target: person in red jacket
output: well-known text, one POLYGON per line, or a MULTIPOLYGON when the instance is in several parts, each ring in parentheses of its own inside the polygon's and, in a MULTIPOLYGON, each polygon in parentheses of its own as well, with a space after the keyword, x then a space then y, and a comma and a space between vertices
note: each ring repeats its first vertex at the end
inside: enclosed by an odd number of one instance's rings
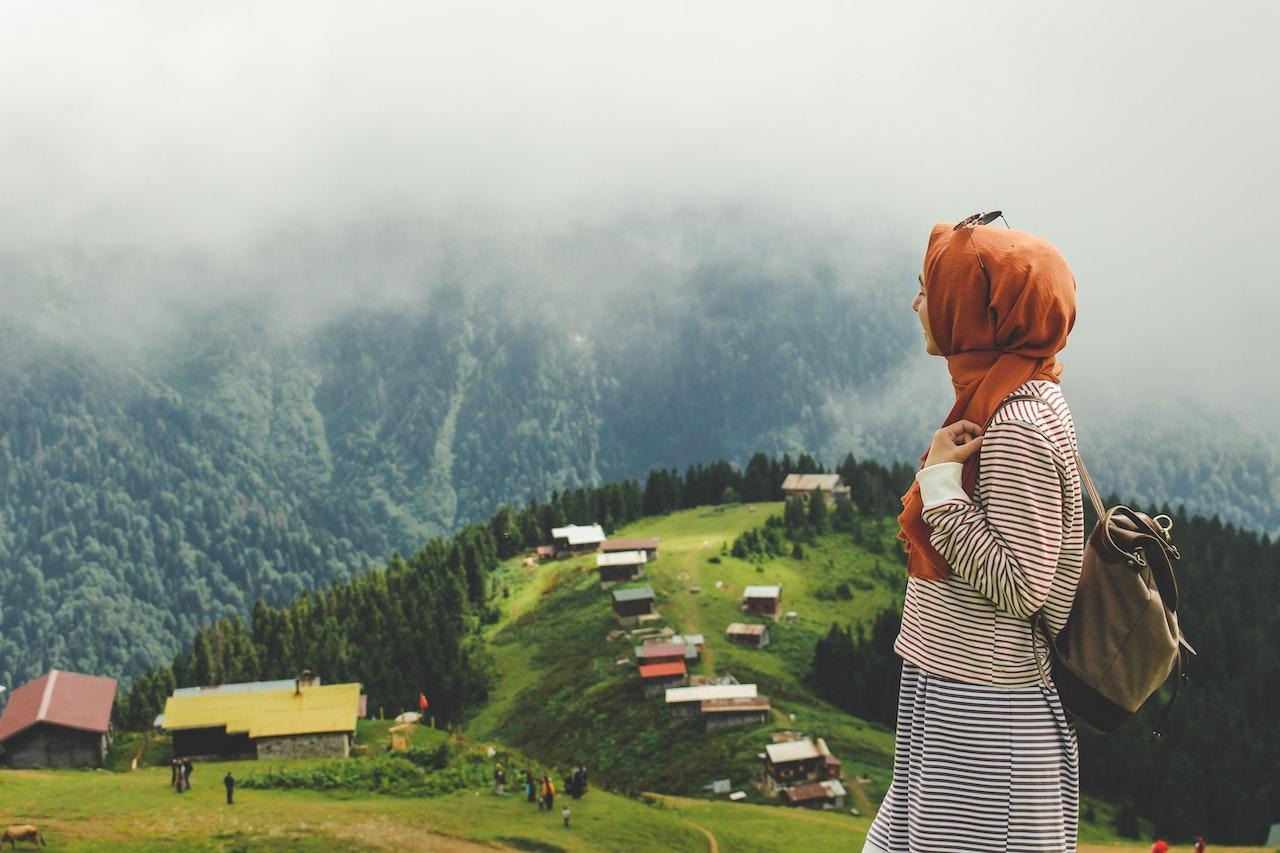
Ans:
POLYGON ((1160 835, 1154 835, 1153 843, 1150 849, 1150 853, 1168 853, 1169 848, 1167 844, 1160 835))

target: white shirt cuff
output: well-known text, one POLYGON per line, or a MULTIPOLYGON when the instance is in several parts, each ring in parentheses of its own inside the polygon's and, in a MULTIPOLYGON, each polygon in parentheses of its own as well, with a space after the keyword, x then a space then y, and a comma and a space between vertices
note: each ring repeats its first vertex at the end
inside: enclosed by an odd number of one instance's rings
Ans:
POLYGON ((920 470, 916 475, 916 479, 920 486, 924 508, 927 509, 953 499, 957 499, 967 502, 972 502, 968 494, 964 491, 961 479, 963 464, 958 462, 945 462, 929 466, 920 470))

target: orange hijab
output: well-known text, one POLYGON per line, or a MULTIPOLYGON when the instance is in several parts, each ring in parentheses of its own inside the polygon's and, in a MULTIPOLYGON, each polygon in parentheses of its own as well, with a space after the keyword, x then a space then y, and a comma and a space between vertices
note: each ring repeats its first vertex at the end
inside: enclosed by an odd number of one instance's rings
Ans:
MULTIPOLYGON (((923 275, 931 334, 947 361, 957 400, 941 426, 965 419, 984 426, 1004 398, 1027 380, 1038 379, 1058 382, 1063 367, 1054 358, 1065 345, 1076 316, 1075 279, 1058 250, 1042 238, 1001 227, 975 226, 953 230, 952 225, 938 224, 932 230, 926 251, 923 275)), ((921 517, 923 505, 918 482, 904 494, 899 536, 908 555, 908 575, 921 579, 946 580, 952 569, 929 541, 930 528, 921 517)), ((963 464, 962 485, 971 495, 977 482, 980 451, 963 464)))

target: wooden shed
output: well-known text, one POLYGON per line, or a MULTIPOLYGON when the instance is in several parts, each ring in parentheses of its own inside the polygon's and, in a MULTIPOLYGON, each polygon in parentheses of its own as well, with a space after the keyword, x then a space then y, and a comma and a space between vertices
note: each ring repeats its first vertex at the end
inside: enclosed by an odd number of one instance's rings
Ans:
POLYGON ((635 646, 635 655, 638 662, 644 664, 669 663, 679 662, 683 665, 687 660, 687 645, 683 643, 654 643, 635 646))
POLYGON ((641 680, 642 694, 646 699, 664 695, 666 690, 670 688, 683 687, 687 671, 684 661, 646 664, 639 666, 641 680))
POLYGON ((700 716, 703 702, 717 700, 754 699, 758 696, 756 684, 709 684, 694 686, 668 689, 665 694, 665 700, 670 717, 674 719, 692 719, 700 716))
POLYGON ((806 783, 825 781, 832 778, 839 778, 841 769, 838 761, 831 763, 827 759, 832 757, 823 738, 804 738, 770 744, 765 747, 763 764, 766 786, 771 791, 806 783))
POLYGON ((101 765, 111 740, 110 718, 117 684, 116 679, 59 670, 52 670, 44 675, 15 689, 10 695, 0 720, 0 739, 9 766, 16 769, 94 767, 101 765))
POLYGON ((786 475, 782 487, 785 498, 798 498, 806 501, 816 491, 820 492, 825 500, 830 502, 838 498, 850 498, 850 488, 844 484, 841 476, 837 474, 793 474, 786 475))
POLYGON ((779 793, 779 799, 784 805, 817 809, 841 809, 848 792, 839 780, 832 779, 813 783, 807 783, 781 789, 779 793))
POLYGON ((741 608, 744 612, 768 617, 776 620, 781 610, 782 585, 778 584, 769 586, 747 586, 744 590, 741 608))
POLYGON ((642 617, 653 613, 654 594, 652 589, 648 586, 616 589, 612 593, 613 605, 613 612, 621 624, 626 625, 635 624, 642 617))
POLYGON ((705 730, 709 732, 719 730, 764 724, 769 720, 771 713, 771 704, 768 697, 757 696, 753 697, 705 700, 701 703, 700 712, 704 720, 705 730))
POLYGON ((645 566, 648 560, 645 552, 640 550, 630 550, 596 554, 596 563, 602 588, 608 588, 617 583, 642 578, 645 572, 645 566))
POLYGON ((637 550, 644 551, 649 562, 657 559, 661 540, 659 537, 637 537, 631 538, 608 539, 601 544, 601 551, 607 553, 637 550))
POLYGON ((770 641, 769 628, 765 624, 731 623, 726 630, 726 638, 730 641, 742 645, 758 648, 762 648, 768 645, 770 641))
POLYGON ((604 531, 599 524, 585 525, 570 525, 552 529, 553 543, 557 549, 557 553, 564 552, 572 554, 581 554, 597 551, 600 545, 605 539, 604 531))

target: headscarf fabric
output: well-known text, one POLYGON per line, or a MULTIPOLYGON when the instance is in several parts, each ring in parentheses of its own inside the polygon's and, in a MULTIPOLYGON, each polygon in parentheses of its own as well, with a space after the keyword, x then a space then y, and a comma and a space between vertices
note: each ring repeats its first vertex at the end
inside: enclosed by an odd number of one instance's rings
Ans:
MULTIPOLYGON (((1058 382, 1063 367, 1054 356, 1064 348, 1076 317, 1075 278, 1058 250, 1040 237, 1000 227, 968 226, 958 229, 940 223, 932 229, 925 255, 923 278, 930 331, 947 364, 957 398, 941 427, 965 419, 984 426, 1004 398, 1026 381, 1037 379, 1058 382)), ((918 483, 914 483, 902 499, 899 536, 908 555, 908 575, 921 579, 944 580, 950 576, 951 568, 929 541, 930 527, 922 518, 923 503, 918 483)), ((978 475, 980 451, 964 463, 961 482, 967 494, 973 494, 978 475)))

